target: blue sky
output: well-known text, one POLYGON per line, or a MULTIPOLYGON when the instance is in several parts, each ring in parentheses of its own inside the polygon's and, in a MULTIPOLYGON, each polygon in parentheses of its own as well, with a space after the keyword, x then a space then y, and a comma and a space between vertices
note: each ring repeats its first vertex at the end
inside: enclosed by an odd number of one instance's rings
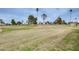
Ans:
MULTIPOLYGON (((30 15, 34 15, 36 17, 37 16, 36 9, 37 8, 0 8, 0 19, 3 19, 4 22, 9 23, 11 22, 11 19, 15 19, 17 21, 22 21, 23 20, 25 24, 26 20, 28 20, 28 16, 30 15)), ((70 19, 70 15, 69 10, 70 8, 44 8, 39 8, 38 15, 38 22, 42 22, 42 20, 41 16, 43 13, 47 14, 48 17, 47 17, 46 21, 51 21, 52 22, 59 16, 64 20, 67 22, 71 20, 68 19, 70 19)), ((72 11, 72 16, 71 14, 72 18, 73 22, 74 21, 76 16, 78 18, 77 21, 79 18, 79 8, 72 8, 71 7, 72 11)))

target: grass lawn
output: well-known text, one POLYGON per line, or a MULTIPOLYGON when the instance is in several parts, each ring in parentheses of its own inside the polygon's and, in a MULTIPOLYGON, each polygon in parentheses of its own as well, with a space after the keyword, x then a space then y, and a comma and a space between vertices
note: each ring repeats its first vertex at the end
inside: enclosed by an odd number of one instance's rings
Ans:
POLYGON ((76 30, 66 36, 64 39, 65 44, 72 46, 70 48, 70 49, 75 51, 79 51, 79 30, 76 30))
POLYGON ((6 32, 10 32, 16 30, 26 30, 31 29, 36 25, 29 25, 25 26, 19 25, 21 26, 17 25, 18 26, 15 25, 13 26, 3 26, 2 29, 2 33, 6 32))
POLYGON ((0 35, 0 50, 5 50, 8 51, 6 50, 14 51, 18 51, 16 50, 23 51, 79 51, 79 45, 78 47, 79 43, 79 27, 71 27, 64 25, 36 25, 38 26, 33 25, 29 25, 27 26, 5 26, 3 27, 3 31, 0 35), (30 29, 32 30, 27 30, 30 29))
POLYGON ((66 51, 79 51, 79 30, 77 29, 76 29, 70 33, 60 42, 59 41, 59 46, 57 43, 55 50, 66 51))

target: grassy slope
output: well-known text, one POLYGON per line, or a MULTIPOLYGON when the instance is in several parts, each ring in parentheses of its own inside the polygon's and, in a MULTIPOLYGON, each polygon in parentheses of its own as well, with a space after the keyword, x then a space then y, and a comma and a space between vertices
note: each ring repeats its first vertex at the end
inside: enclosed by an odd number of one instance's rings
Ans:
POLYGON ((58 50, 63 51, 61 50, 66 51, 79 51, 79 30, 74 30, 74 31, 70 33, 60 42, 59 41, 59 45, 57 44, 54 50, 58 50))

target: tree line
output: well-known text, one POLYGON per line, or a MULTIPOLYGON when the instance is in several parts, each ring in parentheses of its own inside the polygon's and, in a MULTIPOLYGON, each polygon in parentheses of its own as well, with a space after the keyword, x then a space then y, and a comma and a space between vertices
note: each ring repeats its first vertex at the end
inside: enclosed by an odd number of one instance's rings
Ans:
MULTIPOLYGON (((67 24, 64 19, 63 21, 61 17, 57 17, 57 19, 53 22, 47 21, 45 22, 46 17, 47 19, 47 15, 46 14, 42 14, 41 16, 43 20, 43 22, 39 22, 39 24, 67 24)), ((34 15, 29 15, 28 17, 27 24, 38 24, 37 21, 38 20, 37 17, 32 16, 34 15)), ((7 25, 22 25, 24 23, 20 21, 15 22, 17 21, 14 19, 12 19, 10 24, 5 24, 7 25)), ((0 18, 0 23, 3 24, 4 24, 6 23, 1 19, 0 18)))
MULTIPOLYGON (((64 20, 60 17, 57 17, 55 21, 54 22, 46 21, 45 23, 45 21, 48 16, 44 13, 41 15, 43 22, 39 22, 39 24, 64 24, 68 24, 64 21, 66 20, 64 20)), ((34 15, 29 15, 28 18, 27 23, 30 24, 38 24, 37 22, 38 18, 38 13, 40 10, 41 9, 37 8, 35 9, 37 13, 37 17, 33 16, 34 15)), ((6 25, 20 25, 24 23, 20 21, 15 22, 17 21, 14 19, 12 19, 10 24, 6 24, 6 25)), ((71 22, 71 17, 73 16, 71 16, 73 11, 70 7, 69 11, 70 15, 70 20, 71 22)), ((1 18, 0 20, 0 24, 4 24, 6 23, 2 20, 1 18)), ((76 17, 75 19, 77 19, 76 17)))

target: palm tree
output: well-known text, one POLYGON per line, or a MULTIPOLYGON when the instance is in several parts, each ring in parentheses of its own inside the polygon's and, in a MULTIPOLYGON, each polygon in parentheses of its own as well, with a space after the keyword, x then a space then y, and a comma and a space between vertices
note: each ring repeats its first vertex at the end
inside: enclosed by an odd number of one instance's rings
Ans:
POLYGON ((71 21, 72 9, 69 10, 70 14, 70 21, 71 21))
POLYGON ((37 16, 37 20, 38 18, 38 14, 39 8, 36 8, 37 16))
POLYGON ((43 20, 43 24, 45 24, 45 22, 44 22, 47 17, 47 15, 45 14, 40 15, 42 16, 43 20))

